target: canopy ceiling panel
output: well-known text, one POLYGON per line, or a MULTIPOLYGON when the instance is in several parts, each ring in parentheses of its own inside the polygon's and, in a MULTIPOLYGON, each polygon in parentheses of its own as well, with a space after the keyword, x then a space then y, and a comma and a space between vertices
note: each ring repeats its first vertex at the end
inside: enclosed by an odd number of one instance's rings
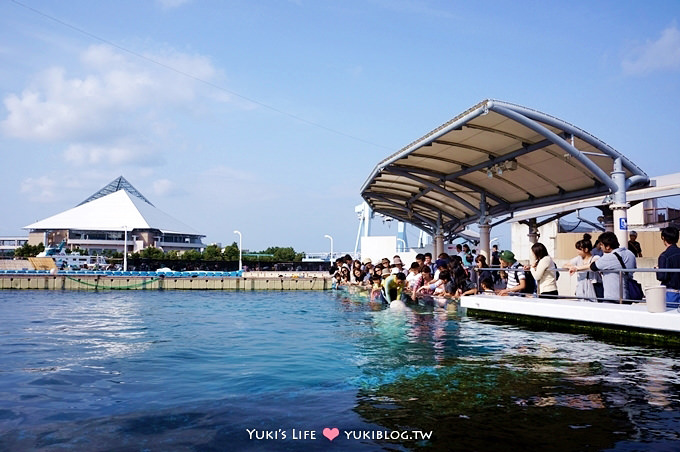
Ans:
POLYGON ((407 146, 378 164, 362 187, 361 194, 374 211, 411 223, 430 233, 442 226, 449 233, 461 230, 469 224, 531 208, 610 193, 617 188, 611 176, 615 159, 620 159, 628 187, 641 187, 648 184, 649 178, 638 166, 609 146, 581 129, 556 118, 525 107, 496 100, 485 100, 407 146))

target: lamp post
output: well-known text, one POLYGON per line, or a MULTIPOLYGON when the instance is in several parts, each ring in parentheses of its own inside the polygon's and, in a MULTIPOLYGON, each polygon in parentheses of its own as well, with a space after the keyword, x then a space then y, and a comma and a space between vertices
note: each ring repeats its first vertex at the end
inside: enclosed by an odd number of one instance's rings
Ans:
POLYGON ((128 249, 127 240, 127 227, 125 224, 124 229, 124 241, 123 262, 123 271, 127 271, 127 253, 128 249))
POLYGON ((324 237, 329 239, 330 241, 330 251, 329 260, 331 263, 332 265, 333 259, 333 237, 329 235, 325 234, 324 237))
POLYGON ((236 230, 232 231, 239 236, 239 271, 242 271, 242 234, 240 231, 236 230))

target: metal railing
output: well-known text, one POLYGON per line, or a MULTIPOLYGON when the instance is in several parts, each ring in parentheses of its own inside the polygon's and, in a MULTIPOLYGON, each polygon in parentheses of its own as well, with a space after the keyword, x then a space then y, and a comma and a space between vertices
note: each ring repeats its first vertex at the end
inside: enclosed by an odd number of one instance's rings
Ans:
MULTIPOLYGON (((598 270, 599 273, 619 273, 619 293, 618 304, 644 302, 646 295, 643 286, 643 300, 633 300, 628 298, 624 298, 624 280, 623 273, 679 273, 680 269, 674 269, 668 268, 664 269, 656 268, 639 268, 627 269, 598 270)), ((526 271, 521 269, 513 269, 497 267, 480 268, 479 271, 486 270, 496 272, 502 271, 505 272, 515 272, 526 271)), ((542 295, 546 298, 561 299, 572 299, 579 297, 564 295, 542 295)), ((616 302, 616 299, 594 297, 586 300, 591 300, 607 302, 616 302)), ((569 268, 554 268, 559 271, 564 278, 564 275, 571 276, 569 268)), ((526 296, 533 296, 533 294, 522 293, 517 295, 526 296)), ((476 267, 471 270, 475 271, 476 267)), ((585 272, 589 270, 581 270, 585 272)))

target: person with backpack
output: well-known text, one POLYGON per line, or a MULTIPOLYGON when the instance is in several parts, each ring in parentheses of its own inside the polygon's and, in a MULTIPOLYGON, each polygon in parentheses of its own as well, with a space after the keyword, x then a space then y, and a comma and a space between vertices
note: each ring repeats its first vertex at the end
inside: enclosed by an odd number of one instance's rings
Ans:
POLYGON ((602 279, 604 291, 604 300, 610 302, 618 302, 621 288, 622 290, 622 297, 624 301, 629 298, 628 288, 626 283, 628 279, 634 281, 631 273, 620 273, 610 270, 633 269, 637 268, 635 255, 625 247, 620 246, 617 236, 612 232, 608 231, 601 234, 598 239, 601 244, 603 255, 600 259, 591 263, 590 269, 593 271, 603 271, 602 279))
POLYGON ((535 286, 535 281, 530 273, 525 273, 523 265, 516 260, 513 252, 508 250, 504 250, 499 255, 501 267, 507 274, 507 283, 506 288, 499 291, 497 295, 518 295, 524 293, 533 293, 535 286))
POLYGON ((538 242, 532 245, 531 250, 534 258, 530 266, 525 267, 525 271, 530 271, 536 283, 538 296, 542 298, 553 298, 558 295, 558 291, 556 281, 557 278, 556 267, 545 246, 542 243, 538 242))

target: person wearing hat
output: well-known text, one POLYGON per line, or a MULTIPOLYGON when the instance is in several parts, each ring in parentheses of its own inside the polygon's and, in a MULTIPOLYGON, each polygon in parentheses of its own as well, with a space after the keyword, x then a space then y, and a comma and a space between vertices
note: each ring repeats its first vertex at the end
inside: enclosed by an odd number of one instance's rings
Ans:
POLYGON ((636 257, 642 257, 642 252, 640 243, 636 240, 638 235, 636 231, 631 231, 629 235, 628 248, 635 256, 636 257))
POLYGON ((499 254, 501 264, 501 268, 505 270, 508 275, 506 288, 499 291, 498 294, 502 295, 519 294, 526 288, 526 279, 523 267, 515 258, 513 251, 505 250, 499 254))

